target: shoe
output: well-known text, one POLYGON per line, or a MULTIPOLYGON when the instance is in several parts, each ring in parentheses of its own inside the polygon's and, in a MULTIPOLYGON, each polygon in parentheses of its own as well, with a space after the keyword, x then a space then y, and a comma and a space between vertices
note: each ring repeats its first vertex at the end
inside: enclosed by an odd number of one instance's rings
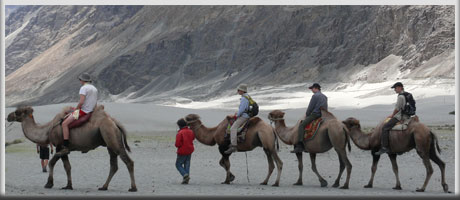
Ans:
POLYGON ((188 184, 188 183, 190 179, 190 177, 187 173, 185 176, 184 174, 183 180, 181 184, 188 184))
POLYGON ((47 171, 47 169, 45 168, 43 168, 42 172, 46 173, 47 171))
POLYGON ((386 153, 390 152, 388 151, 390 150, 386 147, 382 147, 382 149, 381 147, 379 151, 374 154, 376 155, 380 155, 386 153))
POLYGON ((63 149, 62 147, 61 151, 55 153, 56 156, 61 156, 68 155, 70 152, 68 148, 69 147, 63 146, 63 149))
POLYGON ((237 151, 237 147, 232 145, 231 145, 229 149, 227 149, 224 153, 226 154, 230 154, 237 151))
POLYGON ((299 143, 295 145, 295 147, 293 151, 290 152, 292 153, 301 153, 305 150, 304 147, 303 143, 299 142, 299 143))

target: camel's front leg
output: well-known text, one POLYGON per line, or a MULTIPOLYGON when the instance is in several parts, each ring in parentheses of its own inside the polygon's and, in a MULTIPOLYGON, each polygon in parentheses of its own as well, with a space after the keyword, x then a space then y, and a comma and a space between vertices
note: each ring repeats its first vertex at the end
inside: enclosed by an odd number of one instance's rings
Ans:
POLYGON ((218 149, 222 156, 221 160, 219 162, 220 166, 222 166, 226 171, 226 178, 224 182, 221 183, 223 184, 230 184, 235 178, 235 176, 231 173, 230 169, 230 165, 229 156, 232 154, 225 154, 224 152, 228 149, 228 145, 224 144, 225 145, 219 145, 218 149))
POLYGON ((108 188, 108 186, 112 178, 117 171, 118 169, 118 162, 117 164, 118 159, 118 155, 115 153, 109 148, 107 148, 110 156, 110 170, 109 175, 105 183, 102 187, 99 188, 99 190, 107 190, 108 188))
POLYGON ((373 182, 375 174, 377 169, 377 165, 379 161, 380 157, 380 155, 375 155, 375 151, 373 149, 371 153, 371 154, 373 157, 373 163, 371 169, 371 177, 367 185, 364 186, 364 188, 372 188, 373 186, 373 182))
POLYGON ((60 189, 68 189, 73 190, 71 176, 71 166, 69 160, 68 155, 65 155, 61 157, 67 176, 67 186, 60 189))
POLYGON ((321 176, 317 170, 316 165, 316 154, 314 153, 309 153, 310 155, 311 163, 313 172, 316 174, 320 182, 321 186, 322 187, 326 187, 328 183, 327 182, 322 176, 321 178, 321 176))
MULTIPOLYGON (((54 184, 53 183, 53 177, 54 167, 56 163, 60 158, 60 157, 55 154, 49 162, 49 175, 48 180, 44 187, 47 188, 52 188, 54 184)), ((57 151, 58 151, 57 147, 56 150, 57 151)))
POLYGON ((389 154, 389 158, 390 158, 394 173, 396 177, 396 185, 393 189, 397 190, 401 190, 402 189, 401 186, 399 178, 398 169, 398 167, 396 159, 397 155, 395 154, 389 154))
POLYGON ((300 153, 296 153, 296 154, 298 161, 299 177, 296 183, 293 184, 295 185, 303 185, 302 175, 303 173, 303 155, 301 151, 300 153))

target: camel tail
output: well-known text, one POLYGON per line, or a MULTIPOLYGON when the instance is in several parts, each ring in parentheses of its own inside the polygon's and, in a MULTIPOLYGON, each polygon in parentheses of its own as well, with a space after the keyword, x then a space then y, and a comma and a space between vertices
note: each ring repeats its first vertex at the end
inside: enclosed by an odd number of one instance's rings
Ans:
POLYGON ((441 150, 439 146, 437 137, 431 130, 430 133, 432 137, 433 140, 432 141, 433 146, 436 145, 436 149, 438 150, 439 154, 441 154, 441 150))
POLYGON ((122 124, 120 123, 116 120, 112 118, 115 122, 117 126, 121 132, 122 134, 122 138, 123 144, 127 151, 130 152, 131 152, 131 151, 126 139, 126 131, 124 127, 125 126, 120 125, 122 124))
POLYGON ((343 128, 344 131, 346 135, 346 143, 348 143, 348 147, 349 153, 351 151, 351 147, 350 140, 347 129, 345 128, 343 128))

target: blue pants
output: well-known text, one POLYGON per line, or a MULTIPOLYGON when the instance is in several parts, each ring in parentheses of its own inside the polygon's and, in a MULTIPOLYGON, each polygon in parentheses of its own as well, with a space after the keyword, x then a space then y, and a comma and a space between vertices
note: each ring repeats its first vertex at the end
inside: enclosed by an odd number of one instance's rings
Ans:
POLYGON ((190 165, 191 155, 177 155, 176 163, 176 167, 180 174, 183 176, 187 174, 189 175, 190 173, 190 165))

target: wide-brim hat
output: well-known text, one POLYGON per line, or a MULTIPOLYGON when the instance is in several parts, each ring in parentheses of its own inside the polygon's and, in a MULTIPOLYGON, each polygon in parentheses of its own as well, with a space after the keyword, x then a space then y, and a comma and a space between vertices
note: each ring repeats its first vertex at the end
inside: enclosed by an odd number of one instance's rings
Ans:
POLYGON ((237 89, 238 90, 245 92, 247 92, 247 85, 245 84, 240 84, 237 89))
POLYGON ((403 84, 401 82, 397 82, 390 88, 403 87, 403 84))
POLYGON ((314 85, 309 86, 309 90, 310 89, 314 88, 321 89, 321 86, 317 83, 312 84, 314 85))
POLYGON ((78 79, 82 81, 89 82, 91 82, 92 81, 91 76, 87 73, 83 73, 79 75, 78 79))

